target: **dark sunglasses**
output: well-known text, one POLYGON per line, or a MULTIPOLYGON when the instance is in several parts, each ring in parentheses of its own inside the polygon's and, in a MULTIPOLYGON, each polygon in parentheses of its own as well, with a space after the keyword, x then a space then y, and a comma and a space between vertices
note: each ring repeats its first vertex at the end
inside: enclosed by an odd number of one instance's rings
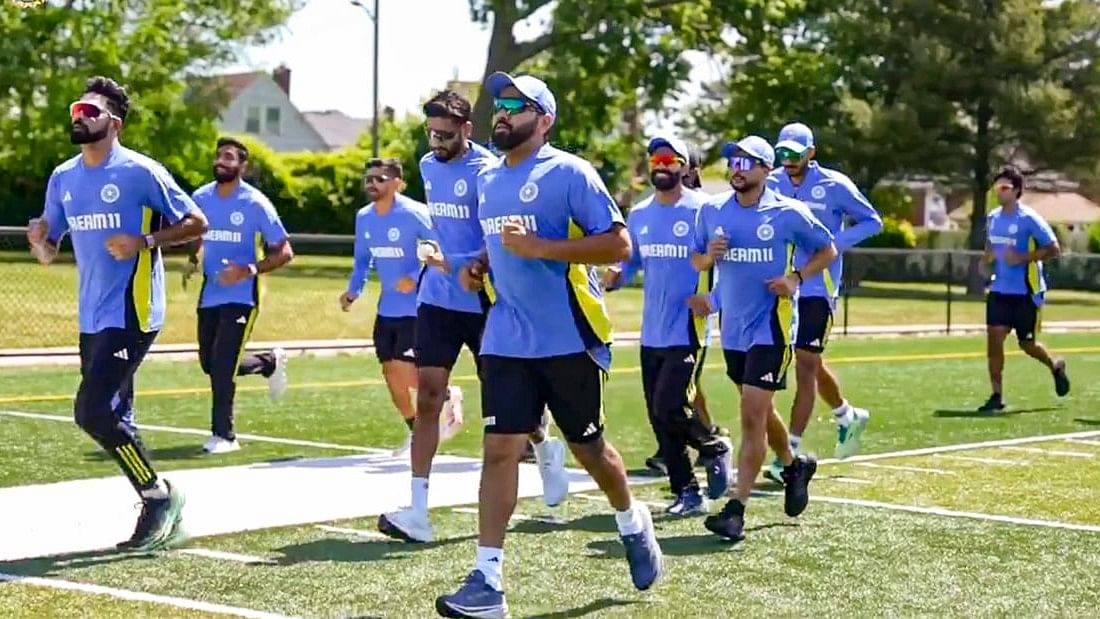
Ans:
POLYGON ((539 107, 525 99, 519 98, 510 97, 506 98, 495 98, 493 102, 495 112, 505 111, 509 116, 519 114, 529 109, 539 112, 541 111, 539 107))
POLYGON ((450 141, 456 138, 459 132, 449 131, 444 131, 429 129, 425 129, 429 139, 435 139, 441 141, 450 141))
POLYGON ((729 158, 729 166, 731 170, 740 171, 748 171, 759 165, 764 164, 761 160, 748 156, 735 155, 729 158))
POLYGON ((73 120, 83 117, 92 120, 98 119, 101 114, 105 114, 112 119, 117 119, 119 118, 97 104, 89 101, 75 101, 70 106, 70 115, 73 120))
POLYGON ((780 161, 800 161, 805 153, 805 151, 801 152, 798 152, 788 148, 779 148, 775 150, 776 159, 780 161))
POLYGON ((386 175, 365 175, 364 180, 365 182, 374 184, 377 183, 383 183, 392 179, 386 175))

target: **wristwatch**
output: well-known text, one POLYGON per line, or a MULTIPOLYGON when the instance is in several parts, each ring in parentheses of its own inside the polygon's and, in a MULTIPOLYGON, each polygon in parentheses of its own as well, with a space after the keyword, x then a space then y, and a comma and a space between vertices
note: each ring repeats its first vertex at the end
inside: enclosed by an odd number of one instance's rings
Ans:
POLYGON ((804 281, 802 275, 800 271, 796 269, 796 270, 791 271, 793 275, 797 276, 798 279, 800 284, 804 283, 804 281))
POLYGON ((150 249, 156 247, 156 239, 152 234, 148 234, 144 236, 145 247, 150 249))
POLYGON ((248 266, 249 272, 250 270, 251 275, 256 276, 258 273, 258 269, 256 264, 252 263, 251 262, 248 266))

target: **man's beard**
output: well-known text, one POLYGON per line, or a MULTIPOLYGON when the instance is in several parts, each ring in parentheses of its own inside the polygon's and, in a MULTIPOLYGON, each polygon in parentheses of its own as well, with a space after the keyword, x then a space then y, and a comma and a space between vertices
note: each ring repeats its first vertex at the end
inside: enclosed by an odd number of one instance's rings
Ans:
POLYGON ((101 140, 107 136, 109 126, 106 124, 99 130, 93 131, 85 124, 79 121, 72 123, 70 131, 70 140, 72 144, 84 144, 93 143, 101 140))
POLYGON ((752 190, 759 186, 760 183, 755 183, 744 177, 740 177, 740 187, 733 177, 731 177, 730 182, 731 188, 732 186, 736 192, 747 192, 752 190))
POLYGON ((239 177, 235 171, 229 171, 219 167, 220 166, 213 166, 213 175, 216 181, 220 183, 227 183, 235 180, 239 177))
POLYGON ((529 139, 535 132, 537 124, 537 120, 533 120, 525 125, 519 126, 513 126, 508 130, 504 132, 494 130, 492 137, 493 144, 500 150, 505 152, 515 148, 529 139))
POLYGON ((667 171, 652 171, 650 177, 651 182, 656 189, 660 191, 667 191, 676 187, 681 181, 681 176, 667 171))

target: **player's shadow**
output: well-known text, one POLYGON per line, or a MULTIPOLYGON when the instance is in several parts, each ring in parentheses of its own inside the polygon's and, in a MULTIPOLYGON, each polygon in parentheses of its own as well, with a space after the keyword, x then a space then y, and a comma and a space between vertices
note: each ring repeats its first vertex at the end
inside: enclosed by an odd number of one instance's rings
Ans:
POLYGON ((1100 419, 1076 418, 1073 421, 1080 424, 1092 426, 1100 426, 1100 419))
POLYGON ((999 411, 984 412, 973 409, 942 409, 934 411, 933 416, 939 418, 996 418, 1014 416, 1022 414, 1042 413, 1062 410, 1062 407, 1054 406, 1056 407, 1041 407, 1021 409, 1010 409, 999 411))
MULTIPOLYGON (((699 556, 729 552, 736 544, 710 533, 704 533, 691 535, 661 536, 658 530, 658 540, 663 554, 667 556, 699 556)), ((586 547, 599 553, 601 558, 625 559, 625 551, 621 542, 617 540, 598 540, 589 543, 586 547)), ((745 528, 745 533, 749 534, 773 528, 797 528, 803 525, 793 522, 773 522, 745 528)))
POLYGON ((591 514, 572 520, 564 520, 552 522, 541 520, 524 520, 516 523, 510 527, 509 532, 531 534, 540 534, 560 530, 579 531, 593 533, 617 533, 617 528, 613 516, 609 514, 591 514))
MULTIPOLYGON (((75 553, 68 553, 30 559, 4 562, 0 563, 0 572, 5 573, 24 576, 47 577, 62 575, 67 570, 107 565, 124 561, 146 561, 158 558, 158 553, 152 552, 134 552, 120 551, 113 549, 100 550, 75 553)), ((133 565, 137 570, 142 569, 140 565, 133 565)))
MULTIPOLYGON (((177 446, 153 448, 146 447, 145 452, 153 462, 172 460, 193 460, 208 457, 200 445, 175 445, 177 446)), ((84 452, 85 460, 90 461, 106 461, 112 459, 110 455, 101 450, 84 452)))
POLYGON ((575 608, 556 612, 536 615, 532 615, 529 619, 566 619, 585 616, 612 608, 629 606, 644 603, 638 600, 631 600, 608 598, 603 598, 575 608))
POLYGON ((343 538, 330 538, 303 543, 284 546, 273 550, 282 555, 274 560, 275 564, 281 566, 288 566, 306 563, 363 563, 378 562, 402 559, 422 551, 476 539, 476 535, 465 536, 415 544, 397 540, 379 539, 371 539, 355 540, 343 538))

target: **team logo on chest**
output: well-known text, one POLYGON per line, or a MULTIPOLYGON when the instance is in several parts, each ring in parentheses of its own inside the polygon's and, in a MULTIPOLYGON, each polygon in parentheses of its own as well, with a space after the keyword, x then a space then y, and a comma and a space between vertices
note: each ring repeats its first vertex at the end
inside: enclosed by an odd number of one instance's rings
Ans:
POLYGON ((400 237, 400 230, 395 227, 391 227, 388 231, 388 239, 392 242, 397 242, 400 237))
POLYGON ((113 183, 108 183, 101 188, 100 197, 102 201, 109 204, 117 201, 120 196, 120 191, 117 185, 113 183))
POLYGON ((762 241, 768 242, 774 238, 774 228, 768 223, 762 223, 756 230, 757 237, 762 241))
POLYGON ((689 231, 689 224, 685 221, 677 221, 673 226, 672 230, 673 234, 677 237, 683 237, 687 235, 689 231))
POLYGON ((458 179, 455 183, 453 189, 454 195, 457 197, 462 197, 466 195, 468 189, 468 185, 465 179, 458 179))
POLYGON ((528 182, 520 189, 519 198, 523 203, 529 203, 535 200, 539 193, 538 185, 533 182, 528 182))
POLYGON ((235 226, 239 226, 243 224, 244 220, 244 215, 239 211, 233 211, 230 216, 230 222, 235 226))
POLYGON ((816 185, 811 190, 811 196, 816 200, 820 200, 824 198, 826 194, 826 190, 824 186, 816 185))
POLYGON ((1017 224, 1011 224, 1008 229, 1009 234, 1016 234, 1018 230, 1018 228, 1017 224))

